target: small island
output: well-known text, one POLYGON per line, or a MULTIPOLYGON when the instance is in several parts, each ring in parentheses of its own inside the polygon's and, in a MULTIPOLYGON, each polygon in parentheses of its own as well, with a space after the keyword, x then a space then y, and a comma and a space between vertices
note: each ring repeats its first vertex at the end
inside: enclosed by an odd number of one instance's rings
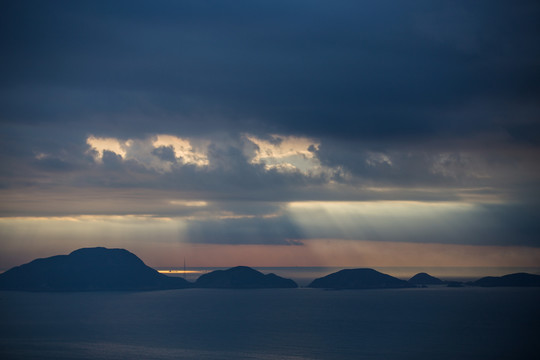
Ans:
POLYGON ((422 272, 415 275, 408 280, 409 283, 415 285, 421 286, 430 285, 442 285, 446 284, 446 282, 438 278, 432 276, 426 273, 422 272))
POLYGON ((102 247, 95 248, 85 248, 74 251, 68 255, 61 255, 38 259, 26 264, 12 268, 4 273, 0 274, 0 290, 49 291, 110 291, 127 290, 132 291, 174 289, 190 288, 191 284, 182 278, 168 277, 145 265, 143 261, 129 251, 122 249, 109 249, 102 247))
POLYGON ((359 269, 345 269, 314 280, 308 287, 315 288, 342 289, 369 289, 392 288, 402 288, 415 287, 406 281, 405 281, 377 271, 373 269, 365 268, 361 268, 359 269))
POLYGON ((540 275, 531 274, 527 273, 513 273, 515 274, 510 274, 499 277, 492 277, 490 276, 482 278, 473 282, 469 283, 469 285, 483 287, 540 287, 540 275))
POLYGON ((297 288, 298 286, 293 280, 280 277, 274 274, 264 274, 254 269, 244 266, 238 266, 225 270, 217 270, 199 277, 195 283, 195 287, 204 288, 217 288, 226 289, 224 288, 237 289, 274 288, 297 288))

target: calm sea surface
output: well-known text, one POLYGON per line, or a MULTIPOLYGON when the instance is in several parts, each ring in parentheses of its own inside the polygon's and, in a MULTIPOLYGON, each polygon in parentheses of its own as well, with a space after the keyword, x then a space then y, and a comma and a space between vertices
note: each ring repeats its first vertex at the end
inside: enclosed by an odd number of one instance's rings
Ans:
POLYGON ((0 359, 333 359, 536 359, 540 351, 540 288, 442 288, 329 291, 316 289, 221 290, 199 289, 141 292, 39 293, 0 292, 0 359))

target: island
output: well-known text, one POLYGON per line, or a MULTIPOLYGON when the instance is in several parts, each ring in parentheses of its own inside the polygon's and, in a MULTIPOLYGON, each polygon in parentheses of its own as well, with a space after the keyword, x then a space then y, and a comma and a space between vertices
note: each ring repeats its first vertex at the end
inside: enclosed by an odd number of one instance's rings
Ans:
POLYGON ((499 277, 491 277, 493 276, 484 277, 468 284, 472 286, 487 287, 540 287, 540 275, 531 274, 527 273, 513 273, 515 274, 510 274, 499 277))
POLYGON ((272 273, 266 275, 252 268, 244 266, 239 266, 224 270, 217 270, 200 276, 195 283, 195 287, 204 288, 237 289, 273 288, 297 288, 298 286, 293 280, 280 277, 272 273))
MULTIPOLYGON (((297 283, 291 279, 283 278, 272 273, 266 274, 246 266, 239 266, 224 270, 218 270, 202 275, 193 283, 179 277, 169 277, 144 264, 142 260, 132 253, 124 249, 110 249, 103 247, 77 249, 68 255, 60 255, 34 260, 26 264, 20 265, 0 274, 0 290, 31 291, 141 291, 195 288, 242 289, 297 288, 297 283)), ((444 281, 423 272, 417 274, 405 281, 369 268, 358 268, 341 270, 313 280, 307 287, 329 289, 388 289, 425 287, 429 285, 446 285, 450 287, 476 286, 481 287, 540 287, 540 275, 525 273, 510 274, 498 277, 488 276, 472 282, 444 281)))
POLYGON ((160 273, 144 264, 142 260, 132 253, 124 249, 109 249, 102 247, 85 248, 74 251, 68 255, 59 255, 35 260, 29 263, 15 267, 0 275, 0 290, 47 291, 109 291, 183 289, 192 285, 184 279, 169 277, 160 273))
POLYGON ((440 279, 423 272, 422 272, 415 275, 408 280, 409 283, 415 285, 421 286, 426 285, 442 285, 446 284, 446 282, 440 279))
POLYGON ((357 269, 345 269, 314 280, 307 287, 314 288, 343 289, 368 289, 391 288, 404 288, 415 287, 408 282, 377 271, 373 269, 365 268, 361 268, 357 269))

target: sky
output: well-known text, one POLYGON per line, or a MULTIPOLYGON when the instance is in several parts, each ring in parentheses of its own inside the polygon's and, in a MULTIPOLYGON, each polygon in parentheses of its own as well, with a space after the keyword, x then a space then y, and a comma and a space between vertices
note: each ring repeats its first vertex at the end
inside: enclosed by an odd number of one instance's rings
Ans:
POLYGON ((540 3, 533 1, 306 1, 47 1, 9 0, 0 2, 0 268, 7 268, 41 257, 67 253, 88 246, 123 247, 135 253, 151 266, 182 266, 184 257, 190 266, 539 266, 540 258, 540 3))

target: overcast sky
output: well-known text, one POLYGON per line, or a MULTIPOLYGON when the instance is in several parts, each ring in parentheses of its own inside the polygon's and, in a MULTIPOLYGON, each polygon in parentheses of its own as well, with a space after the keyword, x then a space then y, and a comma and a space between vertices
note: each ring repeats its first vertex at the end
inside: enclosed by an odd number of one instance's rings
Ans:
POLYGON ((337 265, 393 264, 506 265, 540 264, 540 3, 536 1, 293 1, 17 1, 2 1, 0 7, 0 236, 0 269, 37 257, 69 252, 80 247, 102 245, 128 248, 153 265, 172 266, 187 253, 193 265, 255 265, 337 265), (485 264, 481 262, 487 252, 494 254, 485 264))

